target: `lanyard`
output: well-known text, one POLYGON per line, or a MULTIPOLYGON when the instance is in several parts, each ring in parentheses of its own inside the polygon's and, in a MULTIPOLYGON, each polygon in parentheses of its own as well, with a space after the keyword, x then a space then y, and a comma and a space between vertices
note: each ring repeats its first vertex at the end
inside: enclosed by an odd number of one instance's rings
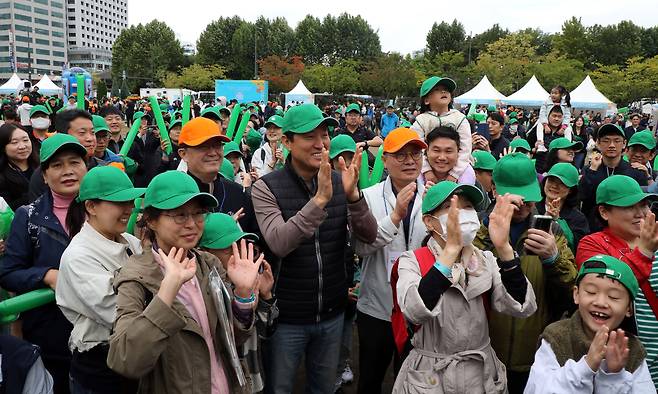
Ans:
MULTIPOLYGON (((408 213, 410 217, 409 222, 409 234, 408 238, 407 235, 404 231, 404 222, 405 218, 402 218, 401 222, 402 226, 402 231, 404 236, 406 248, 405 250, 409 250, 409 241, 412 237, 413 231, 413 224, 411 221, 411 214, 413 213, 408 213)), ((389 216, 387 204, 388 202, 385 196, 385 187, 383 187, 382 190, 382 198, 384 206, 386 216, 389 216)), ((416 196, 417 195, 414 195, 414 201, 416 196)), ((397 201, 397 197, 396 195, 396 199, 397 201)), ((391 187, 392 189, 392 184, 391 187)))

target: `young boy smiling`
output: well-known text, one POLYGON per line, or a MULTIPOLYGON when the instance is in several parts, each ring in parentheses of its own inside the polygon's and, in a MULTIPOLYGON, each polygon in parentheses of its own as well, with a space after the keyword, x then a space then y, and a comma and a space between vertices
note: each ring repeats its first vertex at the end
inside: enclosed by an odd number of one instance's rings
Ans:
POLYGON ((619 260, 607 255, 596 255, 584 262, 577 277, 573 294, 574 302, 579 308, 570 318, 556 322, 548 326, 542 334, 540 347, 535 356, 525 393, 651 393, 655 391, 645 359, 646 353, 638 338, 621 327, 634 331, 633 310, 632 305, 639 288, 638 282, 629 266, 619 260))

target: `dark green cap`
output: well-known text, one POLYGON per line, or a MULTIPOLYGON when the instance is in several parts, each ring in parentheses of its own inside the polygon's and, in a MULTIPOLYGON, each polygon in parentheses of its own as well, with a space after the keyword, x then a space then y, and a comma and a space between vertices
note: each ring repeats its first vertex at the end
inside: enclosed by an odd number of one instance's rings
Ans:
POLYGON ((38 113, 42 113, 46 115, 50 115, 51 113, 45 106, 41 105, 34 105, 30 110, 29 115, 31 118, 34 114, 38 113))
POLYGON ((549 145, 549 151, 560 149, 573 149, 579 151, 583 149, 583 144, 577 140, 573 142, 564 137, 553 139, 549 145))
POLYGON ((235 153, 239 154, 242 158, 244 156, 241 151, 238 144, 233 141, 231 141, 224 144, 224 157, 226 157, 230 154, 235 153))
POLYGON ((211 106, 213 107, 208 107, 201 111, 201 117, 203 117, 211 119, 215 118, 217 119, 221 119, 219 108, 215 106, 211 106))
POLYGON ((644 193, 636 180, 626 175, 612 175, 601 182, 597 188, 596 193, 596 204, 605 204, 618 207, 627 207, 632 206, 646 199, 656 199, 658 195, 651 193, 644 193))
POLYGON ((316 105, 308 103, 295 106, 288 110, 284 117, 283 132, 290 132, 298 134, 302 134, 310 132, 314 130, 319 126, 324 123, 328 126, 340 126, 335 118, 325 117, 321 110, 316 105))
POLYGON ((86 158, 87 154, 86 148, 74 137, 70 135, 61 133, 55 133, 55 134, 45 139, 42 143, 40 151, 40 162, 43 163, 47 161, 59 151, 66 148, 73 150, 81 156, 81 157, 86 158))
POLYGON ((169 131, 173 128, 177 126, 180 127, 182 127, 182 121, 180 120, 174 120, 169 124, 168 131, 169 131))
POLYGON ((576 281, 577 286, 586 274, 600 274, 618 281, 628 290, 631 300, 635 300, 639 290, 639 284, 635 275, 629 265, 611 256, 601 254, 590 257, 582 264, 577 276, 576 281))
POLYGON ((114 202, 122 202, 131 201, 143 195, 146 189, 142 188, 135 188, 126 173, 113 166, 98 166, 91 169, 84 177, 81 183, 79 193, 77 200, 80 201, 95 199, 114 202))
POLYGON ((515 124, 519 123, 517 122, 519 121, 515 118, 511 118, 509 122, 510 125, 515 124))
POLYGON ((431 187, 426 193, 422 202, 422 213, 427 214, 433 211, 451 196, 454 194, 462 194, 475 206, 479 206, 484 197, 479 189, 475 186, 464 184, 460 184, 450 181, 442 181, 431 187))
POLYGON ((147 114, 141 111, 138 111, 134 113, 133 117, 133 121, 135 121, 138 119, 142 119, 140 118, 146 117, 150 119, 150 115, 147 114))
POLYGON ((331 139, 330 143, 329 158, 333 159, 340 154, 344 152, 349 152, 356 153, 356 143, 353 138, 345 134, 341 134, 331 139))
POLYGON ((563 184, 569 188, 571 188, 577 185, 579 181, 579 175, 578 171, 575 166, 570 163, 557 163, 551 167, 546 177, 555 177, 559 179, 563 184))
POLYGON ((635 145, 640 145, 645 147, 646 149, 651 150, 655 149, 656 145, 656 140, 651 131, 641 131, 633 134, 629 140, 628 147, 635 145))
POLYGON ((200 192, 197 184, 191 176, 181 171, 172 170, 160 174, 154 177, 149 184, 145 192, 144 203, 145 208, 152 207, 163 210, 170 210, 175 209, 185 204, 193 199, 198 198, 202 205, 208 208, 215 208, 218 204, 217 200, 210 194, 200 192))
POLYGON ((445 85, 449 92, 453 93, 456 88, 456 84, 451 78, 434 76, 427 79, 422 83, 420 91, 420 97, 426 96, 435 86, 440 85, 445 85))
POLYGON ((94 129, 94 133, 99 133, 97 132, 105 131, 109 132, 110 130, 108 125, 104 118, 100 116, 96 115, 92 115, 92 121, 94 129))
POLYGON ((233 217, 223 213, 212 213, 207 216, 204 229, 203 235, 198 246, 209 249, 225 249, 231 247, 232 244, 244 238, 256 241, 259 239, 257 235, 252 233, 247 233, 243 231, 233 217))
POLYGON ((253 129, 251 129, 248 133, 245 139, 246 144, 248 145, 251 151, 252 152, 253 152, 260 147, 263 139, 261 134, 257 131, 253 129))
POLYGON ((345 115, 346 114, 350 112, 356 112, 359 114, 361 113, 361 109, 359 105, 355 103, 353 103, 348 105, 345 111, 345 115))
POLYGON ((474 160, 473 168, 478 170, 493 171, 494 168, 497 162, 493 155, 490 152, 481 150, 476 150, 472 152, 472 156, 474 160))
POLYGON ((496 164, 493 171, 493 180, 498 194, 503 195, 507 193, 523 196, 525 202, 539 202, 542 198, 536 171, 535 166, 531 160, 523 153, 512 153, 501 158, 496 164))

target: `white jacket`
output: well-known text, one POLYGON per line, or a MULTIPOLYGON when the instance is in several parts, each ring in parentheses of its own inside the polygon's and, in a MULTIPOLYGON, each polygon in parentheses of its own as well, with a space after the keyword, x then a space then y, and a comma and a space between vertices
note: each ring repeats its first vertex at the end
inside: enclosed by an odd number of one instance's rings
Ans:
POLYGON ((606 367, 605 359, 597 372, 592 371, 583 356, 579 361, 569 360, 561 368, 549 343, 542 339, 541 345, 535 355, 535 360, 531 368, 529 379, 523 394, 583 393, 612 394, 649 393, 655 393, 656 389, 653 383, 645 360, 639 368, 632 374, 624 369, 617 373, 609 373, 605 371, 606 367))
POLYGON ((356 254, 363 257, 360 294, 357 304, 357 310, 381 320, 390 321, 393 304, 392 292, 390 282, 390 270, 396 258, 403 252, 419 248, 428 231, 422 221, 422 199, 425 189, 421 181, 417 179, 417 190, 410 219, 409 233, 409 244, 406 243, 402 220, 398 227, 394 226, 390 217, 395 207, 396 197, 393 192, 390 177, 384 181, 363 190, 364 197, 374 217, 378 219, 378 231, 376 239, 372 244, 365 244, 357 239, 355 243, 356 254))
POLYGON ((116 314, 116 297, 113 285, 115 271, 122 267, 129 257, 127 251, 128 247, 132 254, 138 255, 142 253, 140 242, 136 237, 126 233, 122 234, 123 241, 119 243, 109 240, 95 230, 92 226, 85 222, 80 232, 75 235, 61 257, 56 292, 56 301, 66 318, 74 325, 69 341, 69 349, 81 352, 87 351, 99 344, 108 342, 116 314))

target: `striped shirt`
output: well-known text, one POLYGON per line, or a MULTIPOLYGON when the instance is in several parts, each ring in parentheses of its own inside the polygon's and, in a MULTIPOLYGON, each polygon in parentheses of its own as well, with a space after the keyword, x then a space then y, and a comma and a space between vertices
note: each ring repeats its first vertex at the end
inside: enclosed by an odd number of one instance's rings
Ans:
MULTIPOLYGON (((647 352, 646 362, 647 362, 652 379, 658 390, 658 320, 655 316, 651 307, 648 303, 641 288, 635 300, 635 308, 636 320, 639 337, 647 352)), ((651 273, 649 277, 649 282, 654 292, 658 293, 658 253, 655 253, 651 273)))

